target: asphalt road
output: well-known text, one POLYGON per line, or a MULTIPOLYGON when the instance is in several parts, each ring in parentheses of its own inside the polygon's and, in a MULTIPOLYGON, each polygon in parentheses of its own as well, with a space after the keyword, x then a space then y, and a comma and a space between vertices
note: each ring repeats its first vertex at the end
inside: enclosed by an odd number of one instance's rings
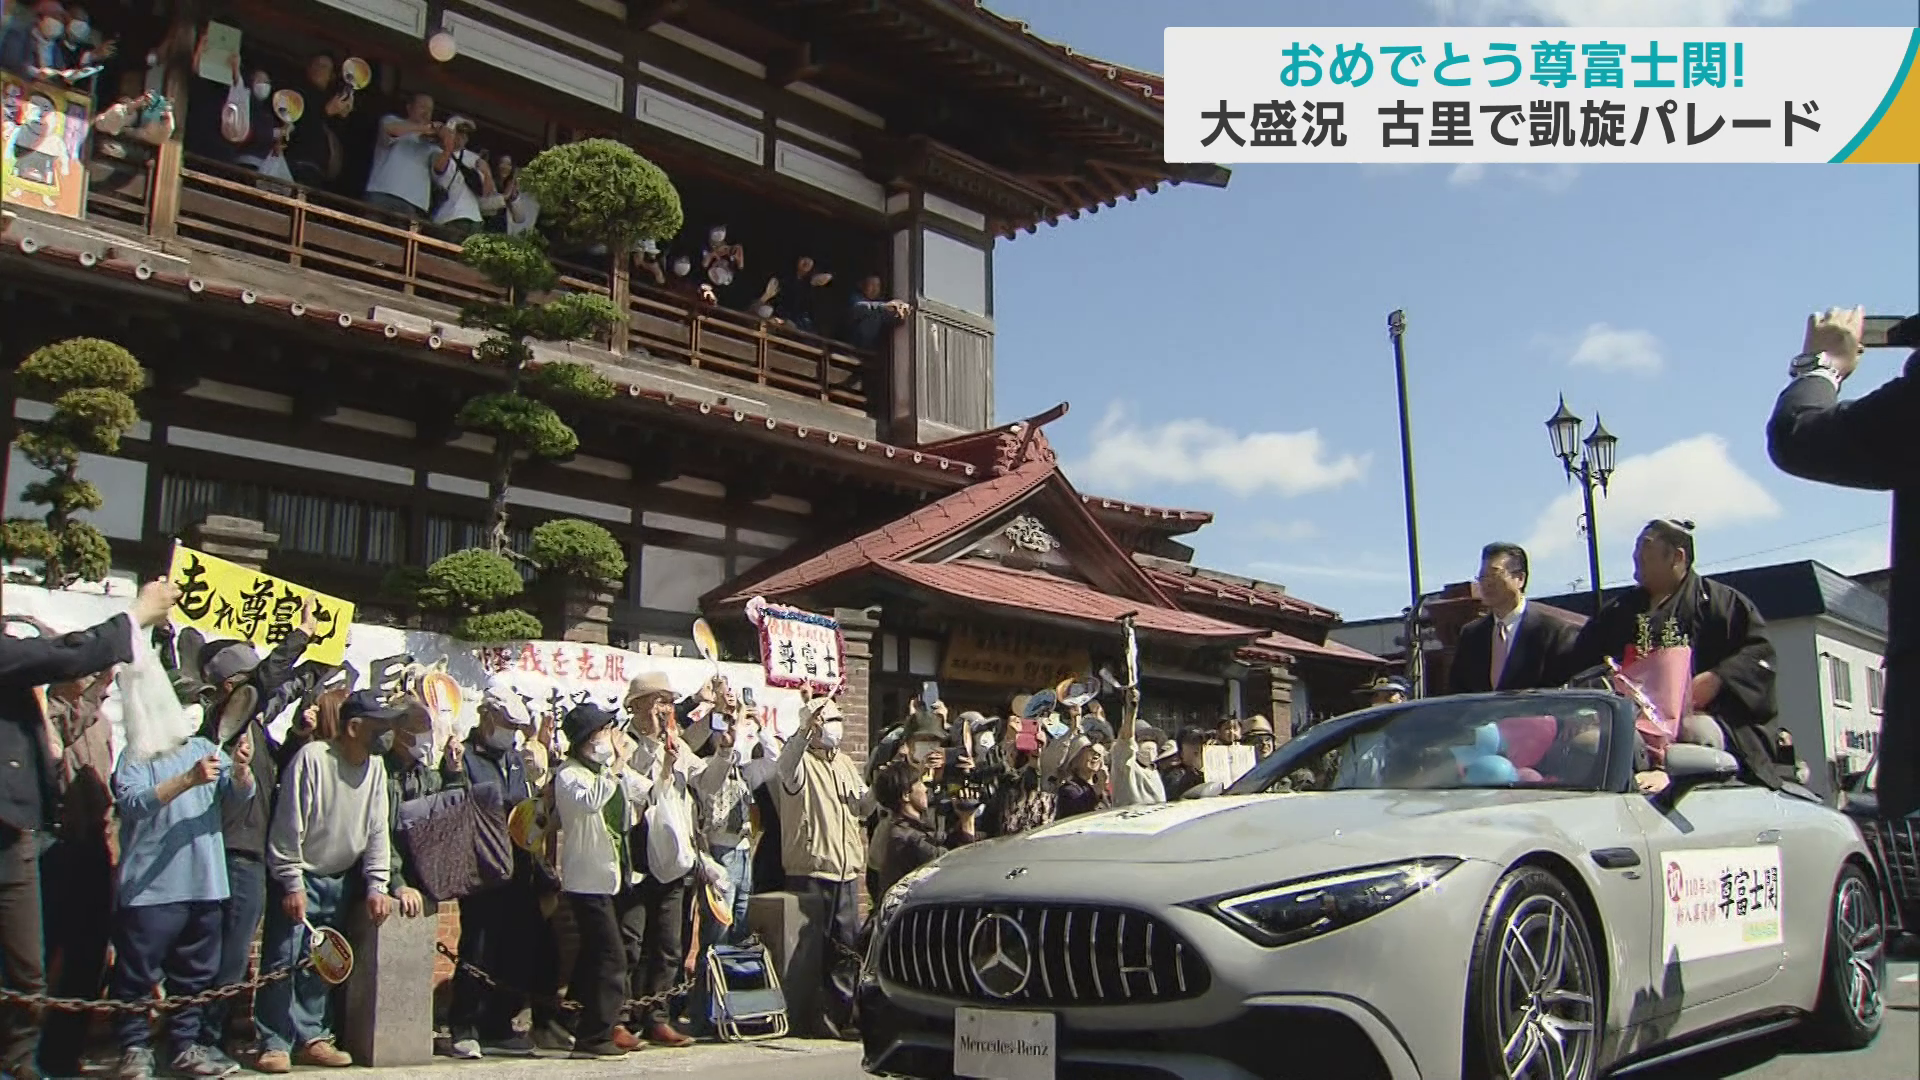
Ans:
MULTIPOLYGON (((778 1043, 699 1048, 687 1051, 651 1051, 605 1064, 547 1060, 535 1062, 494 1060, 482 1063, 441 1064, 425 1069, 375 1069, 355 1071, 369 1080, 391 1076, 466 1077, 470 1080, 520 1080, 524 1078, 586 1080, 699 1074, 717 1080, 863 1080, 857 1048, 843 1044, 784 1040, 778 1043)), ((1883 1033, 1872 1047, 1855 1053, 1812 1055, 1798 1052, 1787 1038, 1759 1041, 1637 1074, 1643 1080, 1913 1080, 1920 1075, 1920 978, 1913 960, 1890 965, 1889 1008, 1883 1033)))

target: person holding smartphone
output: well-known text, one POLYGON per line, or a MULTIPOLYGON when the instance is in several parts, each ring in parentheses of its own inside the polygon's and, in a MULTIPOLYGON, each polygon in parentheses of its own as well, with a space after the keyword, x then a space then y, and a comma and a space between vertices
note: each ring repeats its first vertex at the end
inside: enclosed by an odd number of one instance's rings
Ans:
MULTIPOLYGON (((1802 347, 1790 364, 1791 382, 1779 397, 1767 426, 1769 455, 1778 468, 1790 475, 1830 485, 1892 492, 1891 582, 1884 696, 1876 792, 1882 817, 1901 818, 1920 810, 1920 674, 1920 550, 1920 461, 1910 441, 1910 426, 1920 399, 1920 351, 1912 352, 1900 374, 1860 397, 1841 401, 1841 387, 1855 372, 1868 343, 1864 308, 1857 307, 1808 316, 1802 347)), ((1895 323, 1885 334, 1885 346, 1920 350, 1920 314, 1895 323)))

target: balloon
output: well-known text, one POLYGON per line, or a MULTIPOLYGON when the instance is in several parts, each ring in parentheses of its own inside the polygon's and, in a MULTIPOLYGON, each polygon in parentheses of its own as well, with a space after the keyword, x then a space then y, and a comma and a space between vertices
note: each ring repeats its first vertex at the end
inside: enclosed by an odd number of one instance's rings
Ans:
POLYGON ((458 54, 457 42, 452 34, 443 30, 430 38, 427 44, 429 54, 433 60, 444 63, 453 59, 458 54))
POLYGON ((1467 765, 1465 772, 1465 779, 1468 784, 1492 786, 1512 784, 1518 781, 1519 775, 1511 761, 1504 757, 1493 755, 1476 758, 1467 765))
POLYGON ((1497 724, 1490 723, 1478 727, 1475 731, 1475 749, 1482 755, 1492 755, 1499 754, 1502 749, 1502 734, 1497 724))

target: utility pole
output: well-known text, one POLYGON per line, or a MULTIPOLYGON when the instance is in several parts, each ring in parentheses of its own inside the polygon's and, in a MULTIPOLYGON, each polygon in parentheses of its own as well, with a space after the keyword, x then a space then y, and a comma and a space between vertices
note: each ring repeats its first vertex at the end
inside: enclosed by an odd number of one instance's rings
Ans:
POLYGON ((1387 323, 1395 361, 1399 414, 1410 594, 1405 637, 1407 642, 1406 677, 1416 697, 1424 696, 1423 663, 1424 642, 1421 627, 1422 589, 1419 556, 1415 486, 1404 339, 1408 322, 1403 310, 1394 310, 1388 317, 1387 323))

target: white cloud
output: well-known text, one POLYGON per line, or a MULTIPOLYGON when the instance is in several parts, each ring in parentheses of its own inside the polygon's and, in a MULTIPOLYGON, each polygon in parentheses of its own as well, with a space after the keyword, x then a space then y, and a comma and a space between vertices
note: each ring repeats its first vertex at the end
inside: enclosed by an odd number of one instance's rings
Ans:
POLYGON ((1493 177, 1508 179, 1520 184, 1551 192, 1562 192, 1572 187, 1580 175, 1580 167, 1570 164, 1557 164, 1542 166, 1510 165, 1489 165, 1482 163, 1463 163, 1453 167, 1446 178, 1451 186, 1471 186, 1493 177))
POLYGON ((1516 20, 1547 25, 1637 27, 1668 26, 1690 27, 1723 26, 1744 22, 1785 20, 1791 16, 1800 0, 1428 0, 1442 23, 1497 24, 1516 20))
POLYGON ((1378 583, 1404 583, 1407 579, 1405 570, 1396 571, 1378 570, 1346 565, 1328 564, 1304 564, 1281 562, 1257 561, 1248 565, 1251 571, 1270 580, 1301 579, 1318 579, 1378 583))
POLYGON ((1614 328, 1602 322, 1589 325, 1568 359, 1569 366, 1594 368, 1601 371, 1646 374, 1656 373, 1662 369, 1664 360, 1659 341, 1649 331, 1614 328))
MULTIPOLYGON (((1689 519, 1703 532, 1771 519, 1781 515, 1781 506, 1770 493, 1731 459, 1725 438, 1704 433, 1618 462, 1606 496, 1598 503, 1603 571, 1610 582, 1627 576, 1618 567, 1630 548, 1630 538, 1650 519, 1670 517, 1689 519)), ((1525 545, 1533 558, 1542 564, 1542 579, 1558 578, 1558 570, 1548 570, 1549 559, 1582 551, 1585 544, 1577 525, 1582 512, 1582 496, 1576 484, 1542 510, 1525 545)), ((1702 564, 1712 561, 1715 553, 1705 545, 1700 552, 1702 564)), ((1549 565, 1565 570, 1574 566, 1571 559, 1549 565)))
POLYGON ((1857 535, 1832 538, 1773 553, 1763 559, 1749 560, 1751 565, 1760 565, 1804 559, 1812 559, 1848 576, 1886 568, 1890 565, 1890 542, 1887 526, 1881 525, 1857 535))
POLYGON ((1363 478, 1371 456, 1333 453, 1317 430, 1239 434, 1203 419, 1191 418, 1144 426, 1136 423, 1125 407, 1115 403, 1095 429, 1090 454, 1070 470, 1070 475, 1096 489, 1124 492, 1145 483, 1211 484, 1244 496, 1266 491, 1292 496, 1337 488, 1363 478))
POLYGON ((1315 539, 1323 534, 1315 522, 1304 520, 1262 523, 1252 529, 1253 533, 1263 539, 1287 542, 1300 542, 1315 539))

